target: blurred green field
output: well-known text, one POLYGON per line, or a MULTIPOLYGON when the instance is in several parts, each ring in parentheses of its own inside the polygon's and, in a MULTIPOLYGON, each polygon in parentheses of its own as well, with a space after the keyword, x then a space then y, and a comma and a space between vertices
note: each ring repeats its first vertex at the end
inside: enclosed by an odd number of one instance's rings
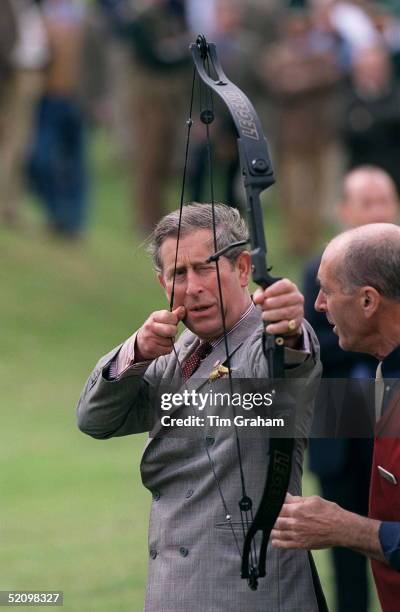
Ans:
MULTIPOLYGON (((84 382, 99 356, 128 336, 152 309, 162 307, 164 297, 154 282, 149 261, 137 239, 132 235, 126 180, 109 150, 110 146, 104 134, 97 134, 92 149, 93 184, 91 226, 86 243, 74 245, 58 243, 45 237, 38 214, 30 207, 26 212, 25 227, 18 232, 0 228, 1 276, 3 295, 0 305, 2 328, 1 393, 0 496, 0 590, 17 589, 64 590, 66 611, 141 611, 143 603, 146 575, 149 496, 141 485, 138 464, 144 439, 141 435, 102 442, 93 440, 79 433, 75 424, 75 406, 84 382)), ((301 262, 284 256, 279 230, 280 222, 275 213, 268 211, 268 236, 276 274, 290 274, 296 278, 301 262)), ((318 566, 329 596, 332 582, 326 553, 317 553, 318 566)), ((305 482, 307 493, 316 490, 308 475, 305 482)))

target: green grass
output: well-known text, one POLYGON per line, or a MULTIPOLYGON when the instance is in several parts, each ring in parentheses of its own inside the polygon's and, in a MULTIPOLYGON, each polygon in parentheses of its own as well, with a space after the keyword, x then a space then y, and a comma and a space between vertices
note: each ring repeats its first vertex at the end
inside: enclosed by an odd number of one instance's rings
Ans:
MULTIPOLYGON (((69 611, 138 611, 142 610, 146 577, 149 496, 141 484, 138 468, 144 437, 138 436, 99 442, 80 434, 75 426, 75 406, 85 379, 100 356, 130 334, 152 309, 162 307, 164 297, 154 281, 149 261, 131 230, 127 181, 108 151, 109 145, 103 134, 97 134, 92 149, 93 182, 91 227, 85 244, 71 245, 48 239, 44 234, 39 213, 27 201, 24 215, 25 227, 18 232, 0 228, 1 282, 2 359, 0 365, 1 395, 0 494, 0 589, 59 589, 65 592, 65 609, 69 611)), ((297 276, 301 262, 285 256, 279 237, 280 220, 268 204, 267 231, 276 274, 297 276)), ((325 553, 318 553, 318 564, 330 592, 331 581, 325 553)), ((307 493, 313 490, 312 480, 306 477, 307 493)))

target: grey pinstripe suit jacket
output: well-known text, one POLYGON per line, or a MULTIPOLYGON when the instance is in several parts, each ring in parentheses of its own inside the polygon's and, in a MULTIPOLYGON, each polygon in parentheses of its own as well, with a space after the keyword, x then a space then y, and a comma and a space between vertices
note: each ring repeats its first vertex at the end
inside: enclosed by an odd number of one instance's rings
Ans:
MULTIPOLYGON (((318 612, 306 551, 284 551, 269 547, 267 558, 267 577, 260 580, 258 590, 252 592, 240 577, 240 558, 204 447, 204 440, 164 437, 149 438, 144 450, 141 463, 142 482, 153 494, 149 531, 149 558, 148 581, 145 610, 151 612, 318 612)), ((98 362, 85 387, 78 405, 78 423, 81 430, 97 439, 148 431, 147 387, 156 381, 179 382, 181 374, 174 354, 156 359, 148 368, 128 370, 118 380, 110 381, 103 376, 103 370, 118 352, 119 346, 98 362)), ((261 347, 262 324, 259 311, 255 310, 229 335, 229 350, 235 375, 244 378, 268 377, 267 365, 261 347)), ((215 429, 207 439, 208 448, 241 546, 243 541, 237 507, 241 494, 235 441, 233 436, 215 429)), ((244 472, 248 492, 257 509, 263 489, 268 461, 268 439, 258 427, 252 438, 241 440, 244 472)), ((312 384, 319 375, 318 344, 312 329, 307 327, 314 353, 302 364, 287 371, 287 376, 305 378, 312 384)), ((300 495, 303 454, 306 441, 302 438, 297 440, 293 463, 290 492, 300 495)), ((222 342, 202 363, 196 374, 195 386, 200 385, 209 374, 216 360, 224 361, 225 350, 222 342)), ((186 330, 177 343, 180 363, 192 352, 198 338, 186 330)), ((313 406, 307 409, 307 419, 311 419, 313 406)))

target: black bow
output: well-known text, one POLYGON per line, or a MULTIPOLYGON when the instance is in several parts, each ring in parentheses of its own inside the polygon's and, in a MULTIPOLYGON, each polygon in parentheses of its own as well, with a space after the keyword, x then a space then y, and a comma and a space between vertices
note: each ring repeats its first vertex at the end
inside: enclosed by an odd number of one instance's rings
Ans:
MULTIPOLYGON (((270 269, 267 263, 267 249, 259 194, 275 182, 266 139, 263 133, 260 121, 248 97, 234 84, 227 78, 219 62, 215 45, 207 42, 204 36, 200 36, 190 47, 196 70, 202 81, 224 101, 233 119, 238 135, 239 160, 246 193, 246 208, 249 224, 253 281, 264 289, 279 279, 270 275, 270 269), (214 75, 210 75, 210 64, 214 75)), ((269 465, 264 490, 259 507, 246 530, 242 555, 241 577, 248 580, 250 588, 257 589, 258 579, 266 575, 266 551, 271 530, 283 504, 289 483, 294 443, 294 438, 272 438, 269 447, 269 465), (255 537, 258 531, 262 531, 262 541, 257 560, 257 552, 255 548, 255 537)), ((263 350, 268 363, 270 380, 284 377, 283 350, 283 339, 264 332, 263 339, 263 350)), ((241 514, 251 511, 252 501, 245 493, 239 503, 241 514)), ((213 119, 213 113, 211 109, 202 110, 201 120, 208 125, 213 119)), ((216 261, 228 250, 240 245, 235 243, 216 253, 209 259, 216 261)))

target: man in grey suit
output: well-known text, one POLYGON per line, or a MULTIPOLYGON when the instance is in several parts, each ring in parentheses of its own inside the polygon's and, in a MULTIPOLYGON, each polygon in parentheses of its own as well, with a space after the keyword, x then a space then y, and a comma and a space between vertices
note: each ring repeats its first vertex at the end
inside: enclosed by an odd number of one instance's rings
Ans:
MULTIPOLYGON (((153 430, 145 448, 141 463, 142 482, 153 494, 149 533, 149 571, 145 610, 149 612, 286 612, 314 612, 318 609, 306 551, 280 551, 269 547, 267 555, 267 576, 259 581, 258 591, 252 591, 240 577, 241 553, 243 534, 238 503, 242 492, 238 463, 237 444, 233 429, 207 424, 178 436, 178 425, 164 435, 155 435, 153 430)), ((175 266, 179 211, 173 212, 162 219, 153 233, 152 253, 158 278, 169 299, 174 286, 173 309, 153 312, 139 329, 125 342, 100 359, 84 388, 78 407, 78 425, 83 432, 100 439, 147 431, 152 429, 151 392, 157 385, 200 391, 213 386, 213 380, 226 375, 226 353, 215 263, 206 261, 214 251, 212 231, 212 206, 207 204, 193 204, 183 208, 177 260, 175 266), (180 320, 187 328, 174 344, 180 320)), ((317 342, 311 328, 303 319, 303 298, 295 285, 285 278, 264 290, 258 289, 251 298, 248 287, 251 269, 250 255, 243 246, 230 250, 220 258, 219 267, 230 368, 235 379, 268 379, 268 367, 262 348, 263 320, 268 322, 266 331, 284 337, 285 378, 301 380, 305 395, 320 375, 317 342)), ((243 473, 248 494, 257 510, 262 495, 268 464, 268 433, 264 427, 256 427, 249 436, 239 432, 243 473)), ((219 204, 214 206, 218 249, 247 238, 248 230, 237 210, 219 204)), ((301 479, 306 430, 312 415, 312 402, 308 402, 301 421, 302 433, 296 440, 289 491, 297 495, 301 494, 301 479)))

